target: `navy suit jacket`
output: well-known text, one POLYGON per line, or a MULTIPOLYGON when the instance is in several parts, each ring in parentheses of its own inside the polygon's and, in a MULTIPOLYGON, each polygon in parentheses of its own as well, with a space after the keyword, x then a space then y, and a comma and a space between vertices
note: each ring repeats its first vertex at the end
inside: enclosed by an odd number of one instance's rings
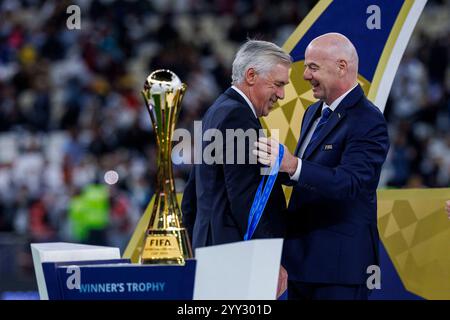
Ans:
MULTIPOLYGON (((228 149, 223 148, 223 155, 230 151, 234 154, 235 164, 207 164, 203 161, 199 164, 194 164, 184 192, 182 201, 183 223, 191 237, 192 248, 242 241, 247 228, 249 212, 257 189, 262 177, 260 173, 261 165, 257 164, 249 164, 249 152, 255 148, 249 145, 249 138, 245 142, 245 164, 236 164, 238 143, 235 138, 234 148, 228 149)), ((229 87, 214 103, 205 114, 202 123, 202 130, 204 134, 207 129, 217 129, 222 132, 225 144, 226 129, 257 130, 262 129, 260 122, 255 116, 243 97, 233 89, 229 87)), ((283 215, 286 208, 286 202, 281 184, 278 180, 274 186, 270 197, 258 226, 252 238, 284 237, 284 226, 283 215)), ((210 142, 206 141, 202 145, 202 154, 210 142)))
MULTIPOLYGON (((294 185, 293 192, 288 207, 288 232, 283 251, 283 262, 291 280, 314 283, 351 284, 364 284, 369 276, 366 272, 368 265, 378 265, 378 247, 379 239, 377 227, 377 206, 376 191, 379 180, 381 168, 385 160, 389 146, 387 127, 383 114, 365 97, 361 87, 357 86, 343 100, 337 107, 313 144, 303 156, 300 177, 294 185)), ((307 109, 303 119, 300 138, 296 150, 296 155, 315 119, 320 116, 322 102, 317 102, 307 109)))

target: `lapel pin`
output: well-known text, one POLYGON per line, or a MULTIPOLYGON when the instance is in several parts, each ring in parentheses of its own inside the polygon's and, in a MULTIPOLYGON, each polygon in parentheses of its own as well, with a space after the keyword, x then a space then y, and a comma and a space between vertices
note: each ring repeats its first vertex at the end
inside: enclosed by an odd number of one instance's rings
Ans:
POLYGON ((327 144, 324 146, 324 150, 332 150, 333 147, 332 144, 327 144))

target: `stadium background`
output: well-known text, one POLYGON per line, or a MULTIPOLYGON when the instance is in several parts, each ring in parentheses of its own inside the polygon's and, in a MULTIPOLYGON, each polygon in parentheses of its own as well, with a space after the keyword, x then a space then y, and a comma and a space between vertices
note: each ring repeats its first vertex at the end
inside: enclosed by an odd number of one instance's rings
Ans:
MULTIPOLYGON (((29 246, 29 242, 62 241, 117 246, 123 251, 140 217, 152 196, 155 180, 155 144, 148 115, 139 92, 149 71, 159 68, 171 68, 188 86, 177 126, 192 130, 192 120, 198 120, 218 94, 230 85, 230 65, 237 47, 248 37, 263 39, 282 45, 317 1, 182 1, 107 1, 95 0, 73 1, 7 0, 0 3, 0 292, 0 298, 25 297, 34 298, 36 287, 29 246), (81 30, 70 30, 66 27, 67 7, 75 3, 81 7, 81 30), (119 173, 119 183, 112 185, 105 184, 104 174, 110 169, 119 173)), ((379 188, 433 188, 450 186, 450 129, 449 15, 450 1, 435 1, 429 0, 419 20, 398 70, 385 111, 391 139, 391 149, 382 174, 379 188)), ((176 188, 181 193, 189 171, 189 166, 175 166, 176 188)))

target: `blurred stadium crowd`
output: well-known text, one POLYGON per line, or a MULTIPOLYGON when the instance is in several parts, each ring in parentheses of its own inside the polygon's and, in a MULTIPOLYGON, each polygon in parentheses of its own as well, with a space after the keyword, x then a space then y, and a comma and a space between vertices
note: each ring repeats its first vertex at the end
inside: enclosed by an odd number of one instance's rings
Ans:
MULTIPOLYGON (((0 7, 0 249, 10 242, 23 243, 23 257, 18 257, 18 264, 30 268, 29 242, 66 241, 118 246, 123 251, 136 224, 151 198, 156 180, 155 143, 149 117, 140 94, 144 80, 150 71, 160 68, 168 68, 175 72, 188 86, 177 126, 192 130, 192 122, 199 119, 218 94, 230 85, 231 63, 237 47, 248 37, 283 43, 317 1, 237 0, 153 0, 149 1, 113 0, 46 1, 42 0, 2 0, 0 7), (69 30, 66 25, 68 5, 77 4, 81 9, 81 30, 69 30), (119 175, 118 184, 105 184, 104 173, 114 169, 119 175)), ((383 170, 380 187, 414 188, 450 186, 450 74, 449 69, 450 1, 429 1, 419 21, 397 73, 385 111, 391 139, 391 149, 383 170)), ((181 165, 174 168, 177 191, 181 192, 190 167, 181 165)), ((0 272, 5 271, 8 255, 3 250, 0 272)))

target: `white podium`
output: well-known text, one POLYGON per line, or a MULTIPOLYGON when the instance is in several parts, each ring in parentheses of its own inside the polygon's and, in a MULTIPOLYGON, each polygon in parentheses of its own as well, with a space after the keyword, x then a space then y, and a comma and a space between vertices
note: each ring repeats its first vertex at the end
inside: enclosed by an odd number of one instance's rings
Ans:
POLYGON ((43 243, 31 244, 34 266, 41 299, 81 299, 85 300, 96 299, 106 300, 111 299, 183 299, 206 300, 275 300, 283 240, 279 239, 259 239, 201 248, 195 251, 196 259, 188 260, 185 266, 168 266, 131 264, 128 260, 120 259, 119 248, 63 243, 43 243), (72 282, 75 269, 78 279, 76 283, 72 282))

